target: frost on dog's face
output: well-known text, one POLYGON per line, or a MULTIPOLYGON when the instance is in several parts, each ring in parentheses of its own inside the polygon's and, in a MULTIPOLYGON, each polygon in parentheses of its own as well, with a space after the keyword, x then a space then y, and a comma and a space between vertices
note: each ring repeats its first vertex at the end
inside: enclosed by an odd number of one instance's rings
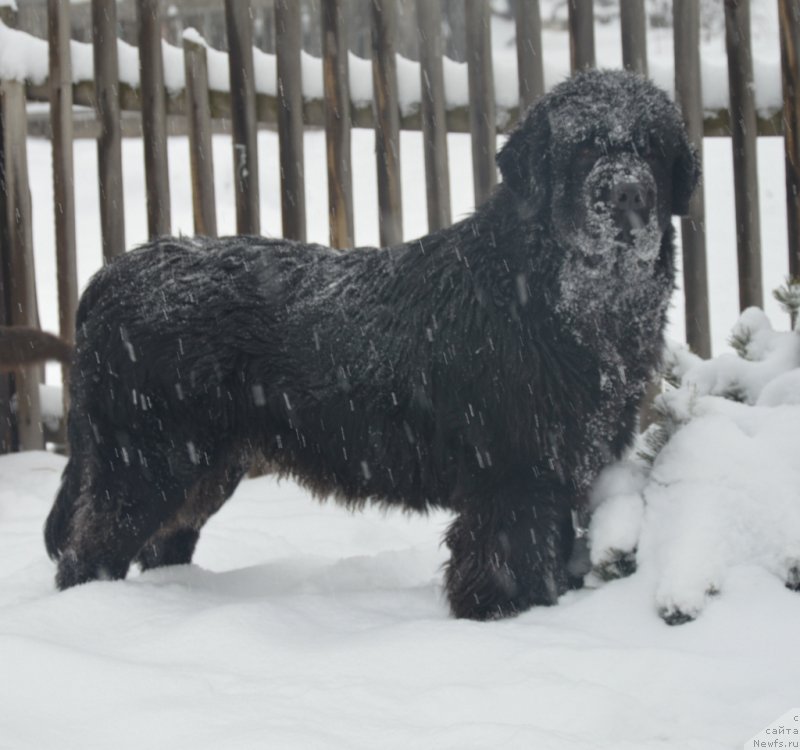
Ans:
POLYGON ((662 239, 669 226, 671 216, 685 214, 699 175, 698 159, 688 141, 679 112, 664 92, 642 77, 628 73, 590 71, 562 83, 533 106, 497 156, 505 184, 517 195, 520 209, 534 220, 550 223, 550 231, 571 262, 580 262, 584 270, 593 275, 652 267, 658 258, 662 239))
POLYGON ((558 311, 576 327, 583 314, 598 317, 607 310, 637 309, 629 301, 642 294, 656 294, 661 274, 657 273, 659 263, 669 262, 661 256, 672 251, 672 242, 663 240, 671 222, 671 187, 670 170, 664 167, 671 161, 655 155, 644 144, 637 148, 620 146, 614 147, 598 135, 576 146, 567 148, 553 158, 554 181, 552 199, 552 227, 560 252, 558 311))
POLYGON ((623 320, 632 311, 648 308, 644 300, 664 297, 662 287, 670 282, 673 266, 672 215, 685 215, 699 178, 699 160, 687 137, 680 113, 665 93, 642 76, 622 71, 591 71, 579 74, 557 86, 534 105, 497 155, 504 184, 514 199, 517 212, 552 241, 542 262, 556 265, 557 311, 580 336, 594 336, 610 313, 623 320))
POLYGON ((673 213, 683 213, 688 200, 683 194, 692 191, 696 177, 689 173, 689 184, 680 184, 685 177, 682 161, 694 167, 694 158, 676 109, 663 93, 642 78, 623 74, 609 76, 588 74, 557 88, 549 107, 551 210, 555 233, 562 248, 583 263, 589 273, 632 273, 652 268, 659 255, 662 237, 668 228, 673 213))
POLYGON ((659 255, 662 238, 670 222, 670 178, 659 159, 642 155, 634 150, 612 149, 606 144, 594 141, 578 145, 562 165, 555 159, 555 171, 560 177, 554 181, 553 202, 553 229, 559 245, 572 260, 580 262, 588 273, 596 275, 651 269, 659 255))

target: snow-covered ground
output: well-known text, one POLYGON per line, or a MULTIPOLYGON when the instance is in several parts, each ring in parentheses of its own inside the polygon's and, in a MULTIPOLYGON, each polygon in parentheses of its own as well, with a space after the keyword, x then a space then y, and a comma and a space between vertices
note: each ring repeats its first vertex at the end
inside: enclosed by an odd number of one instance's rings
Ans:
MULTIPOLYGON (((634 575, 564 596, 557 607, 535 610, 501 623, 474 623, 449 619, 440 587, 440 567, 447 555, 438 542, 450 517, 443 512, 419 518, 369 509, 357 514, 314 502, 291 482, 248 479, 204 531, 192 566, 131 575, 125 582, 98 582, 56 594, 40 531, 55 492, 64 459, 42 452, 0 458, 0 748, 453 748, 541 748, 545 750, 733 749, 800 702, 800 651, 797 647, 800 595, 783 586, 800 547, 800 423, 800 336, 774 333, 752 312, 754 364, 730 358, 706 366, 678 354, 676 368, 685 385, 666 399, 673 413, 692 418, 649 469, 620 467, 599 487, 594 559, 599 565, 611 547, 624 554, 638 545, 639 569, 634 575), (700 615, 690 624, 668 628, 658 610, 700 615), (736 404, 713 395, 738 387, 745 402, 736 404)), ((714 352, 722 352, 739 312, 730 141, 715 138, 705 142, 705 182, 714 352)), ((36 269, 43 326, 56 330, 54 238, 49 143, 33 140, 28 145, 35 224, 36 269)), ((759 139, 760 195, 766 295, 787 276, 782 140, 759 139)), ((76 142, 79 266, 80 286, 101 265, 95 144, 76 142)), ((373 135, 355 130, 353 148, 358 243, 378 241, 373 135)), ((407 238, 426 232, 422 144, 419 134, 402 134, 404 227, 407 238)), ((324 134, 312 131, 305 138, 309 239, 325 243, 328 234, 324 134)), ((123 148, 127 243, 142 242, 147 236, 141 143, 126 140, 123 148)), ((172 138, 169 145, 173 230, 192 233, 187 139, 172 138)), ((276 135, 259 134, 263 230, 280 235, 276 135)), ((453 217, 472 210, 471 163, 468 136, 449 136, 453 217)), ((214 138, 219 231, 235 231, 230 139, 214 138)), ((683 340, 681 291, 675 297, 670 337, 683 340)), ((766 310, 775 328, 786 332, 788 318, 769 297, 766 310)), ((554 54, 567 55, 562 37, 548 36, 554 54)), ((599 30, 600 56, 613 46, 599 30)))
POLYGON ((363 748, 543 748, 547 750, 653 750, 658 749, 731 750, 798 702, 800 595, 786 590, 780 580, 755 565, 732 572, 724 592, 695 623, 670 628, 658 618, 653 602, 654 576, 645 569, 630 578, 565 596, 557 607, 534 610, 508 622, 480 623, 450 620, 440 591, 437 567, 446 558, 438 540, 447 519, 439 514, 425 518, 367 512, 352 515, 332 505, 318 505, 290 483, 279 485, 267 478, 245 481, 235 497, 207 526, 193 566, 153 572, 121 582, 95 583, 57 594, 52 587, 53 568, 45 555, 39 531, 55 490, 63 460, 45 453, 0 458, 0 748, 363 748))

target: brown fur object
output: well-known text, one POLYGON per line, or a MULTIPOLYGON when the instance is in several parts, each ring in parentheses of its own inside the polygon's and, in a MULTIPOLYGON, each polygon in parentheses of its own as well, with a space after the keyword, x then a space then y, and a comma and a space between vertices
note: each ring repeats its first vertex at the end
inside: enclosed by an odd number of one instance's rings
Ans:
POLYGON ((9 372, 22 367, 42 363, 49 360, 54 360, 66 364, 71 361, 72 347, 69 343, 55 335, 34 328, 21 326, 0 326, 0 372, 9 372))

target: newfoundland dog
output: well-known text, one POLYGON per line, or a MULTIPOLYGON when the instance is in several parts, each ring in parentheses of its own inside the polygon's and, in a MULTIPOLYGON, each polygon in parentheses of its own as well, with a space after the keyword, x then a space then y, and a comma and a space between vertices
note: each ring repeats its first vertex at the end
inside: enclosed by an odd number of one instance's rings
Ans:
POLYGON ((98 578, 124 578, 132 561, 144 568, 190 562, 202 525, 229 498, 255 456, 263 456, 271 470, 296 479, 316 495, 357 507, 371 501, 421 512, 440 506, 457 514, 444 539, 451 553, 444 577, 450 608, 456 617, 497 618, 556 601, 571 583, 567 565, 576 539, 572 517, 601 468, 619 456, 634 436, 638 404, 661 353, 667 308, 674 283, 672 215, 685 213, 700 172, 679 113, 665 93, 633 73, 586 72, 559 85, 531 108, 497 155, 503 182, 474 214, 447 229, 392 247, 345 250, 264 237, 162 238, 126 254, 97 273, 83 295, 78 312, 68 431, 70 456, 45 532, 47 550, 58 565, 56 584, 63 589, 98 578))

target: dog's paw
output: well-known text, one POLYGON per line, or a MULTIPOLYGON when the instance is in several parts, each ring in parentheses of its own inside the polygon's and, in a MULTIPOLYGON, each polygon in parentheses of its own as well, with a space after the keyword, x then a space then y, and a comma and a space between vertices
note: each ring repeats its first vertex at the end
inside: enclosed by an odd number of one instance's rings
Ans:
POLYGON ((663 581, 656 594, 656 607, 659 617, 668 625, 681 625, 695 620, 703 611, 711 598, 717 596, 720 592, 720 586, 715 583, 707 583, 703 584, 695 583, 688 585, 684 582, 680 587, 674 588, 663 581))
POLYGON ((452 555, 445 567, 445 587, 453 615, 458 618, 485 620, 512 616, 538 605, 554 605, 570 587, 570 579, 564 554, 564 540, 560 535, 563 529, 563 516, 556 505, 536 508, 516 507, 505 516, 462 512, 453 522, 444 539, 452 555))
MULTIPOLYGON (((659 616, 669 625, 683 624, 692 621, 697 618, 711 599, 720 594, 720 586, 716 584, 708 584, 704 587, 683 585, 681 591, 669 593, 667 585, 662 581, 657 598, 657 607, 659 616)), ((787 566, 783 578, 786 588, 792 591, 800 592, 800 561, 787 566)))
POLYGON ((685 598, 683 602, 678 603, 674 601, 667 603, 663 603, 658 606, 658 613, 661 618, 666 624, 671 626, 685 624, 695 620, 703 610, 709 598, 719 594, 719 589, 714 586, 709 586, 701 597, 693 599, 689 598, 685 598))
POLYGON ((694 621, 699 613, 686 611, 676 608, 665 608, 667 607, 658 609, 658 613, 662 620, 668 625, 672 626, 685 624, 694 621))
POLYGON ((67 549, 59 559, 56 577, 56 587, 62 591, 86 583, 98 580, 115 580, 124 578, 127 572, 127 563, 108 560, 89 560, 81 558, 73 549, 67 549))
POLYGON ((622 462, 607 469, 601 476, 592 493, 592 504, 594 508, 588 535, 591 567, 590 578, 591 582, 608 581, 629 576, 637 570, 637 548, 642 528, 645 507, 641 492, 644 479, 641 467, 630 462, 622 462))
POLYGON ((560 597, 571 587, 565 568, 537 566, 529 569, 519 568, 515 571, 505 562, 498 564, 473 565, 478 559, 472 557, 465 560, 457 561, 451 558, 446 569, 445 584, 452 614, 457 618, 480 620, 494 620, 517 615, 535 606, 546 606, 555 605, 560 597))
POLYGON ((787 588, 793 591, 800 592, 800 562, 791 565, 787 573, 785 584, 787 588))
POLYGON ((637 568, 636 549, 627 551, 612 548, 604 552, 603 558, 592 566, 591 574, 594 579, 605 582, 627 577, 635 573, 637 568))
POLYGON ((592 567, 587 537, 584 535, 575 539, 571 555, 567 563, 566 568, 569 588, 573 590, 579 589, 583 587, 585 582, 586 576, 590 574, 592 567))

